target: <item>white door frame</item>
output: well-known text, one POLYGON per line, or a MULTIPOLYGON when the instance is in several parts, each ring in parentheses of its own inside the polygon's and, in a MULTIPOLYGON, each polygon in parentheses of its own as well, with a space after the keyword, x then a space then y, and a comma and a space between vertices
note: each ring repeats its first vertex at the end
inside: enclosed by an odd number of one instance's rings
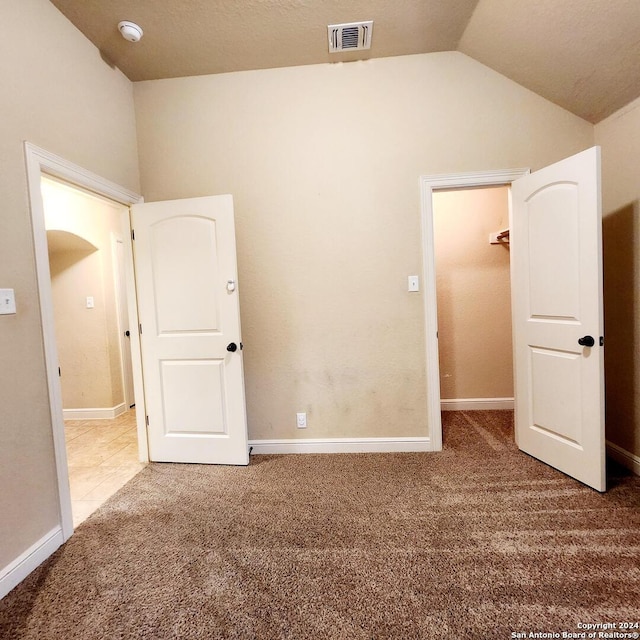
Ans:
MULTIPOLYGON (((442 429, 437 310, 435 256, 435 244, 433 220, 433 191, 438 190, 509 185, 515 180, 531 172, 527 167, 497 171, 492 171, 420 176, 423 243, 423 280, 425 284, 424 306, 425 322, 427 405, 427 417, 433 452, 442 450, 442 429)), ((509 195, 509 217, 511 221, 511 199, 509 195)))
MULTIPOLYGON (((127 206, 143 201, 142 196, 126 189, 30 143, 24 143, 38 289, 42 327, 46 370, 58 487, 60 518, 63 541, 67 540, 73 533, 73 523, 64 430, 61 391, 58 372, 58 364, 47 240, 46 235, 44 209, 41 188, 41 179, 43 175, 53 176, 127 206)), ((148 458, 146 436, 141 439, 140 422, 144 423, 144 403, 138 334, 135 330, 132 334, 132 352, 134 383, 136 398, 139 403, 138 422, 138 436, 141 459, 148 458)), ((138 326, 132 263, 128 264, 132 255, 128 209, 123 215, 123 237, 125 245, 127 296, 131 304, 129 309, 130 317, 134 319, 131 326, 138 326)))

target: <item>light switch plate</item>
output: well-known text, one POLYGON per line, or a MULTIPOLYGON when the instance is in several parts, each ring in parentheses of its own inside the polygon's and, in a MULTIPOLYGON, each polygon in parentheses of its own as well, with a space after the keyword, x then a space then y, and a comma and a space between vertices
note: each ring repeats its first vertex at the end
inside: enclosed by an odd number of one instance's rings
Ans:
POLYGON ((14 289, 0 289, 0 315, 16 314, 16 310, 15 295, 14 289))

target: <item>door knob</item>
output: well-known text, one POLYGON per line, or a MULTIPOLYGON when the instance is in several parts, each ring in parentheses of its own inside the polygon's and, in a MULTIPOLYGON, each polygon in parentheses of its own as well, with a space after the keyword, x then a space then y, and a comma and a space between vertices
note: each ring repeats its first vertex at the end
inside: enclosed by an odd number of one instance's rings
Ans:
POLYGON ((126 337, 130 337, 130 331, 128 330, 127 329, 124 333, 126 337))
POLYGON ((595 341, 593 337, 589 335, 583 337, 578 339, 578 344, 581 346, 592 347, 595 345, 595 341))
POLYGON ((238 347, 237 347, 236 343, 232 342, 233 343, 229 343, 227 347, 226 346, 227 351, 231 352, 235 352, 236 351, 238 347))

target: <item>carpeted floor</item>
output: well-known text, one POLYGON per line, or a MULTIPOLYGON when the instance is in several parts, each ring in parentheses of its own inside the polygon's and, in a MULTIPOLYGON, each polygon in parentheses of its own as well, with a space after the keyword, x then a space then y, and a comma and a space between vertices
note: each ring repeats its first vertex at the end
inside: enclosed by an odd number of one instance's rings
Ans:
POLYGON ((557 637, 547 634, 585 631, 584 624, 640 622, 640 479, 615 466, 610 469, 609 491, 603 496, 518 451, 513 443, 511 412, 453 412, 445 414, 445 451, 432 454, 394 454, 255 456, 247 468, 151 464, 80 526, 69 542, 0 602, 0 638, 73 640, 114 639, 365 639, 557 637))

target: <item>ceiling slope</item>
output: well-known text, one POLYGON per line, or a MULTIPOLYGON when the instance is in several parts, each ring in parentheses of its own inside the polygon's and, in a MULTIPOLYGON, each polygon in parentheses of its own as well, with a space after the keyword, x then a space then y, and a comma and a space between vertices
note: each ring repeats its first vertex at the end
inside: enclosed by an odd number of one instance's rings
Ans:
POLYGON ((481 0, 459 44, 459 50, 594 124, 640 96, 640 2, 636 0, 537 0, 530 2, 507 0, 481 0))
POLYGON ((134 81, 352 60, 370 57, 385 57, 455 49, 478 0, 350 0, 182 0, 175 2, 156 0, 67 0, 52 0, 53 4, 101 50, 104 58, 111 61, 134 81), (373 47, 370 51, 329 54, 327 26, 332 24, 374 19, 373 47), (135 45, 125 41, 117 31, 119 20, 130 20, 141 25, 145 36, 135 45))
POLYGON ((131 81, 146 80, 393 56, 453 50, 462 52, 594 124, 640 96, 640 0, 370 0, 182 0, 175 2, 160 0, 50 0, 97 47, 106 61, 120 68, 131 81), (374 20, 373 41, 371 50, 336 54, 328 54, 327 24, 374 20), (137 44, 128 43, 120 35, 116 26, 121 19, 139 23, 144 30, 144 38, 137 44))

